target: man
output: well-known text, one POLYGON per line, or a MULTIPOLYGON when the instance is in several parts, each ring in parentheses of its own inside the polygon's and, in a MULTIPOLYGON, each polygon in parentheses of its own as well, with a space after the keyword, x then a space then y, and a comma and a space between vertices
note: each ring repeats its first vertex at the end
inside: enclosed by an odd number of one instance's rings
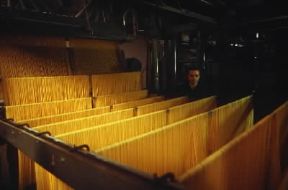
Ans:
POLYGON ((175 87, 171 87, 166 95, 166 97, 171 98, 179 96, 187 96, 191 99, 189 100, 194 100, 204 98, 212 94, 212 93, 208 91, 208 87, 205 83, 204 85, 204 80, 203 76, 201 79, 201 72, 199 67, 195 66, 190 66, 186 71, 185 81, 184 84, 175 87))
POLYGON ((208 90, 207 92, 207 87, 204 86, 203 81, 199 80, 201 79, 201 73, 199 68, 195 66, 196 67, 189 67, 187 71, 187 82, 184 88, 184 95, 186 95, 192 100, 203 98, 209 95, 208 90))
POLYGON ((196 90, 196 89, 198 86, 200 78, 200 70, 197 68, 189 68, 187 75, 187 78, 188 84, 191 90, 196 90))

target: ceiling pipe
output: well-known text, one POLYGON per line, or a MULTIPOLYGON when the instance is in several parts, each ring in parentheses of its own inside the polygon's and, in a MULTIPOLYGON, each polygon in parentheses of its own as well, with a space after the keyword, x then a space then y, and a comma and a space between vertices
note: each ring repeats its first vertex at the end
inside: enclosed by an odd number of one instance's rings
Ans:
POLYGON ((243 28, 251 30, 256 30, 261 31, 259 30, 266 31, 271 31, 280 29, 288 27, 288 16, 280 16, 276 17, 261 19, 257 19, 241 23, 235 26, 238 28, 243 28))
POLYGON ((211 23, 213 24, 217 24, 216 20, 210 17, 202 15, 198 13, 193 12, 186 9, 178 9, 170 6, 164 5, 160 5, 152 3, 145 1, 142 2, 145 4, 154 7, 164 10, 176 13, 182 15, 199 20, 205 22, 211 23))
POLYGON ((223 6, 227 6, 225 2, 221 0, 213 0, 211 3, 211 0, 200 0, 201 2, 210 6, 218 6, 216 5, 223 6))

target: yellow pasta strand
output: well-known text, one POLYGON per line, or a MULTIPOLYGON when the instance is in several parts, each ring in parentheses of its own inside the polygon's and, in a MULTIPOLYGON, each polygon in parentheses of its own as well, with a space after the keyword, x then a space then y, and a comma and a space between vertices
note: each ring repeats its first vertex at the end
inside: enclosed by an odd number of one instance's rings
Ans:
POLYGON ((57 39, 58 43, 57 41, 51 38, 49 40, 45 40, 37 38, 28 38, 27 41, 23 38, 16 40, 16 44, 12 44, 11 41, 17 39, 13 34, 13 38, 5 38, 6 42, 0 42, 0 64, 1 74, 3 78, 12 77, 23 77, 40 76, 44 76, 69 75, 69 69, 67 61, 67 49, 65 48, 64 39, 57 39), (29 44, 24 43, 23 45, 19 45, 19 43, 23 43, 23 41, 29 42, 29 44))
POLYGON ((217 104, 216 102, 216 98, 217 97, 214 96, 210 97, 198 100, 180 105, 172 107, 168 109, 168 123, 170 124, 180 120, 185 119, 194 115, 201 113, 206 112, 215 108, 217 104))
POLYGON ((117 73, 97 75, 92 75, 92 85, 93 97, 101 96, 106 95, 112 94, 116 94, 133 91, 138 91, 142 89, 141 82, 141 73, 139 72, 129 72, 125 73, 117 73))
POLYGON ((54 175, 50 173, 39 165, 37 164, 35 164, 35 168, 37 185, 37 190, 48 190, 46 189, 53 190, 72 190, 72 188, 68 185, 59 179, 54 176, 54 175))
MULTIPOLYGON (((35 176, 30 174, 34 174, 34 162, 29 158, 23 154, 19 152, 19 184, 21 185, 20 188, 21 189, 35 181, 35 176)), ((90 113, 94 113, 96 110, 96 113, 98 113, 106 110, 107 113, 110 109, 109 107, 102 107, 105 109, 93 109, 89 111, 93 111, 90 113)), ((77 112, 72 112, 74 113, 68 113, 70 117, 77 116, 78 116, 82 115, 77 112)), ((133 111, 131 109, 131 115, 133 115, 133 111)), ((56 115, 56 118, 59 118, 59 115, 56 115)), ((33 125, 31 126, 30 124, 30 127, 33 127, 33 125)), ((91 102, 90 100, 90 104, 91 106, 91 102)), ((55 117, 54 115, 52 118, 52 120, 54 116, 55 117)), ((28 122, 27 122, 27 123, 31 124, 28 122)), ((66 115, 68 114, 63 114, 66 115)), ((37 182, 38 184, 38 181, 37 182)))
MULTIPOLYGON (((167 116, 165 111, 155 112, 155 113, 124 120, 111 123, 91 128, 76 131, 56 136, 56 137, 73 144, 81 144, 85 143, 89 144, 90 148, 94 149, 108 145, 117 142, 119 142, 127 138, 141 134, 159 127, 164 126, 167 122, 167 116)), ((52 186, 55 186, 55 184, 61 184, 65 186, 65 183, 61 182, 59 179, 51 177, 52 175, 47 172, 47 173, 43 175, 49 175, 52 180, 51 185, 44 188, 53 189, 52 186)), ((72 188, 66 187, 64 188, 68 190, 72 188)), ((45 184, 45 182, 41 182, 41 184, 45 184)))
POLYGON ((82 110, 91 109, 91 98, 77 98, 79 99, 75 99, 60 101, 45 102, 41 103, 27 104, 12 106, 6 106, 6 117, 9 118, 13 118, 15 121, 26 120, 40 117, 53 115, 60 114, 68 112, 72 112, 82 110))
MULTIPOLYGON (((255 126, 245 133, 236 138, 228 144, 207 159, 200 165, 181 177, 181 181, 189 188, 198 189, 205 189, 209 183, 209 188, 218 189, 259 189, 276 189, 277 183, 275 179, 279 174, 275 174, 273 171, 273 166, 275 161, 270 162, 271 156, 273 157, 273 154, 269 151, 279 148, 274 142, 279 140, 276 134, 278 129, 282 127, 278 125, 277 119, 275 119, 275 112, 274 112, 258 122, 255 126), (250 159, 253 158, 253 163, 250 159), (271 174, 271 167, 272 169, 272 177, 271 174), (215 171, 217 171, 217 178, 215 171), (270 165, 271 162, 272 168, 270 165)), ((286 110, 286 114, 282 119, 287 118, 287 107, 286 110)), ((286 124, 283 126, 287 126, 287 122, 286 124)))
MULTIPOLYGON (((4 100, 4 97, 2 83, 0 79, 0 100, 4 100)), ((1 74, 0 77, 1 79, 1 74)))
POLYGON ((125 102, 133 100, 137 100, 145 98, 148 96, 148 91, 146 90, 142 90, 140 91, 128 92, 120 94, 115 94, 103 96, 98 96, 96 99, 96 105, 94 105, 94 107, 98 107, 111 105, 125 102))
POLYGON ((244 189, 254 189, 258 190, 267 189, 276 189, 279 184, 279 176, 281 176, 279 168, 279 163, 281 159, 273 154, 282 155, 276 150, 280 150, 280 143, 275 143, 282 139, 276 134, 282 129, 288 127, 288 102, 286 102, 273 112, 262 119, 246 132, 240 135, 206 159, 196 167, 192 169, 179 178, 182 183, 189 189, 207 189, 224 190, 233 189, 237 190, 244 189))
POLYGON ((212 112, 212 116, 210 122, 211 126, 209 130, 209 141, 208 148, 210 153, 211 153, 218 149, 236 136, 244 131, 249 128, 253 126, 254 114, 253 106, 252 102, 252 98, 253 97, 250 96, 240 99, 217 108, 212 112))
MULTIPOLYGON (((209 146, 211 133, 210 130, 215 127, 222 128, 224 129, 216 131, 213 136, 226 139, 226 143, 233 138, 235 134, 223 133, 224 130, 230 130, 231 126, 230 120, 222 121, 218 127, 218 123, 214 126, 211 120, 215 117, 219 117, 219 109, 215 109, 207 113, 200 114, 164 127, 146 134, 106 147, 97 151, 100 154, 117 161, 146 172, 162 175, 167 172, 172 172, 177 176, 179 176, 194 166, 210 154, 209 146)), ((240 123, 234 123, 233 129, 240 132, 240 128, 244 131, 245 129, 250 127, 250 122, 246 122, 246 119, 250 121, 253 117, 252 111, 242 112, 243 107, 246 107, 251 102, 247 101, 245 105, 236 101, 220 108, 220 110, 227 109, 225 113, 229 115, 231 105, 237 107, 231 112, 239 111, 238 116, 244 120, 240 123), (248 125, 245 127, 242 125, 248 125)))
POLYGON ((35 127, 34 129, 40 132, 48 131, 54 136, 73 131, 87 128, 111 122, 125 119, 133 117, 134 113, 133 107, 129 109, 112 112, 106 113, 99 115, 87 117, 60 122, 52 123, 52 124, 35 127))
POLYGON ((77 98, 89 97, 89 76, 58 76, 56 77, 34 77, 12 78, 8 78, 3 80, 4 95, 6 105, 12 105, 27 104, 52 101, 72 99, 77 98))
POLYGON ((208 125, 208 115, 206 114, 193 117, 188 121, 182 121, 137 137, 128 140, 117 144, 105 147, 97 151, 97 153, 118 162, 128 165, 145 172, 153 174, 161 175, 167 172, 172 172, 177 176, 184 172, 185 168, 189 168, 198 161, 202 160, 206 155, 206 137, 208 125))
POLYGON ((112 111, 122 110, 124 109, 131 108, 135 108, 135 107, 151 103, 158 102, 164 100, 164 97, 160 96, 156 96, 156 97, 145 98, 140 100, 131 101, 123 103, 116 104, 112 105, 112 111))
POLYGON ((288 101, 287 101, 280 106, 271 114, 272 124, 273 130, 271 130, 271 137, 270 160, 269 183, 267 184, 268 188, 266 189, 275 189, 280 183, 281 177, 285 175, 285 170, 287 170, 288 168, 287 152, 288 140, 288 101))
POLYGON ((106 107, 102 107, 89 109, 77 111, 66 113, 49 116, 39 117, 31 119, 23 120, 19 120, 18 123, 28 123, 30 127, 36 127, 40 125, 45 125, 58 122, 75 119, 89 116, 96 115, 104 113, 110 112, 110 106, 104 106, 106 107))
POLYGON ((99 40, 71 39, 70 41, 70 45, 73 49, 74 68, 76 68, 74 71, 75 74, 88 74, 107 73, 116 72, 120 70, 121 66, 117 58, 117 54, 116 50, 119 44, 115 41, 99 40))
POLYGON ((137 107, 137 115, 141 115, 149 113, 156 111, 167 109, 170 107, 186 103, 189 101, 187 97, 177 97, 179 98, 175 98, 159 102, 149 104, 137 107))
POLYGON ((47 187, 50 187, 51 185, 50 176, 48 176, 53 174, 47 172, 47 170, 46 170, 36 163, 35 162, 34 168, 35 166, 36 180, 36 189, 39 190, 44 190, 45 186, 47 189, 53 190, 50 188, 47 187))
MULTIPOLYGON (((55 179, 54 183, 61 183, 61 181, 56 179, 55 179)), ((76 143, 77 139, 73 139, 74 140, 68 142, 72 143, 76 143)), ((100 135, 98 136, 103 136, 104 138, 105 133, 102 134, 104 135, 100 135)), ((89 143, 90 140, 84 142, 89 143)), ((106 131, 111 131, 107 129, 106 129, 106 131)), ((74 135, 76 134, 71 134, 70 132, 71 135, 70 136, 74 135)), ((105 126, 102 127, 105 127, 106 126, 107 128, 106 124, 105 126)), ((83 134, 83 136, 87 136, 85 135, 83 134)), ((65 135, 63 138, 65 139, 65 135)), ((205 107, 205 105, 202 106, 205 107)), ((96 139, 99 140, 99 139, 100 138, 96 139)), ((199 109, 201 109, 200 107, 199 109)), ((79 135, 81 135, 80 133, 79 135)), ((89 145, 91 145, 90 143, 89 145)), ((175 148, 177 148, 176 146, 175 148)), ((135 125, 136 127, 136 124, 135 125)), ((112 132, 112 129, 111 130, 112 132)), ((61 136, 60 137, 61 139, 61 136)), ((95 137, 94 138, 95 140, 95 137)))
POLYGON ((266 144, 268 144, 269 140, 268 136, 271 123, 269 122, 262 125, 261 130, 259 127, 251 133, 250 131, 243 134, 212 155, 193 170, 191 172, 180 178, 184 185, 189 189, 207 189, 211 188, 216 190, 241 189, 254 189, 256 190, 265 189, 264 181, 265 179, 266 167, 268 159, 268 154, 266 144), (253 158, 253 163, 250 159, 253 158))
POLYGON ((19 189, 22 190, 27 186, 33 184, 35 184, 35 177, 34 162, 27 156, 19 150, 18 151, 18 165, 19 169, 18 176, 19 189))
MULTIPOLYGON (((81 110, 91 108, 91 98, 81 98, 77 99, 63 101, 60 101, 40 103, 31 104, 27 105, 9 106, 6 107, 6 113, 7 117, 11 117, 16 120, 27 119, 34 117, 49 115, 53 114, 69 112, 77 110, 81 110)), ((25 186, 30 185, 35 181, 34 171, 34 165, 32 161, 26 156, 19 151, 18 155, 19 159, 19 186, 22 190, 25 186)))
POLYGON ((64 141, 69 143, 78 145, 83 144, 88 144, 90 147, 90 149, 97 149, 101 147, 109 145, 126 139, 158 128, 164 126, 167 122, 167 118, 166 111, 161 111, 141 116, 135 117, 98 126, 71 132, 56 136, 64 141))

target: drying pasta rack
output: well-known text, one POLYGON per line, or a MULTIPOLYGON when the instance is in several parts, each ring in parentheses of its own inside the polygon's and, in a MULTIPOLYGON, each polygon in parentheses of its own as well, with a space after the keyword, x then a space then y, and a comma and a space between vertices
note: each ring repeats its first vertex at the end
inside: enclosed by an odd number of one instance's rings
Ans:
POLYGON ((49 135, 49 132, 44 132, 40 133, 30 128, 26 124, 20 125, 8 119, 2 119, 0 122, 0 137, 10 144, 24 153, 44 168, 68 184, 73 188, 78 190, 95 188, 100 189, 115 190, 113 189, 146 190, 175 190, 184 189, 182 185, 174 181, 174 174, 168 173, 162 176, 152 176, 125 167, 97 155, 89 151, 89 147, 87 145, 75 146, 67 144, 49 135))

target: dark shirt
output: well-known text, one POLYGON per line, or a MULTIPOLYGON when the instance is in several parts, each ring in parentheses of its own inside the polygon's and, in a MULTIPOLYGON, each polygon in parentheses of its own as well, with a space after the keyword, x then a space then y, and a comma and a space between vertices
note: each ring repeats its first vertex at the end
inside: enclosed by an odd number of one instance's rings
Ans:
POLYGON ((195 88, 191 88, 188 83, 184 87, 183 95, 188 96, 190 100, 194 100, 206 97, 207 95, 208 97, 208 93, 206 89, 200 84, 198 84, 195 88))
POLYGON ((168 94, 166 95, 169 97, 186 96, 188 96, 191 101, 207 97, 213 94, 211 90, 209 90, 209 86, 204 85, 203 83, 199 83, 196 88, 191 88, 188 83, 185 83, 185 84, 177 86, 176 88, 170 89, 168 94))

